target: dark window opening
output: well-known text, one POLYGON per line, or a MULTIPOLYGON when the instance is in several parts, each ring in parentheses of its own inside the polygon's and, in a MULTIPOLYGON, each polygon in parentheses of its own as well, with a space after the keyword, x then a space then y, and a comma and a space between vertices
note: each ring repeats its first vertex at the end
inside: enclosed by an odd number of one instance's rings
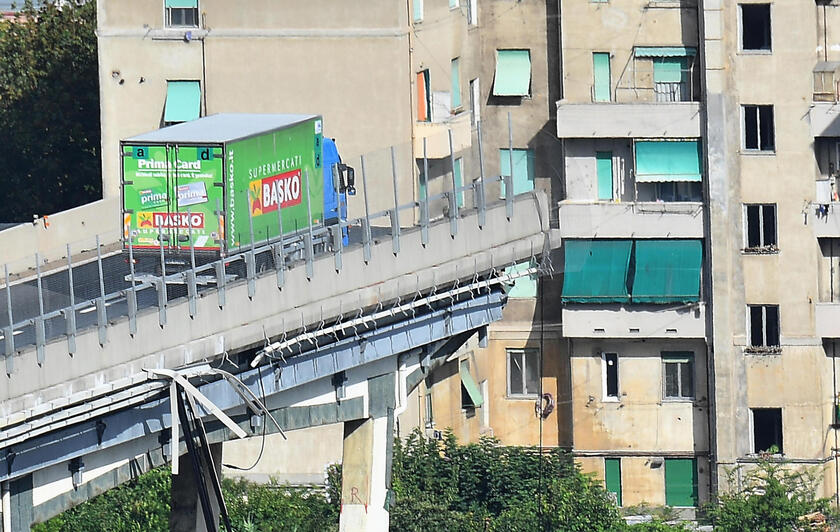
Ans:
POLYGON ((751 347, 774 347, 780 345, 779 310, 778 306, 772 305, 756 305, 749 306, 750 344, 751 347))
POLYGON ((191 7, 171 7, 167 9, 167 26, 174 27, 198 27, 198 9, 191 7))
POLYGON ((770 4, 741 4, 742 44, 742 50, 771 50, 771 11, 770 4))
POLYGON ((744 129, 744 149, 749 150, 772 151, 775 149, 773 105, 743 105, 744 129))
POLYGON ((746 235, 747 239, 746 246, 746 250, 757 250, 776 251, 777 247, 776 220, 776 204, 769 204, 767 205, 747 205, 746 208, 746 235))
POLYGON ((753 419, 754 452, 758 453, 767 452, 783 454, 782 416, 782 410, 779 408, 759 408, 752 409, 753 419))
POLYGON ((694 378, 693 353, 663 353, 662 357, 664 373, 664 398, 685 399, 694 397, 694 378))
POLYGON ((618 397, 619 394, 618 389, 618 355, 614 353, 606 353, 604 356, 606 367, 606 397, 618 397))

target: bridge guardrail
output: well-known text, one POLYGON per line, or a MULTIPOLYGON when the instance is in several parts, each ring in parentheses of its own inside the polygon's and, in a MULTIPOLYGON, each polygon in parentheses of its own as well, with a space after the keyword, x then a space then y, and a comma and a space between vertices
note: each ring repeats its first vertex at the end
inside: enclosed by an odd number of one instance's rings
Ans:
MULTIPOLYGON (((391 239, 394 255, 400 252, 400 232, 419 227, 423 246, 429 242, 429 225, 448 219, 451 237, 456 235, 464 213, 477 213, 478 226, 483 226, 488 203, 505 200, 507 218, 514 217, 512 176, 487 175, 480 121, 473 130, 473 144, 457 153, 453 150, 452 131, 448 130, 449 157, 432 159, 425 155, 426 142, 440 139, 423 138, 424 153, 414 153, 408 143, 358 157, 356 183, 363 197, 350 204, 350 213, 356 216, 333 226, 309 226, 277 241, 267 241, 215 262, 204 262, 189 248, 189 264, 185 269, 173 273, 163 260, 154 274, 135 271, 134 250, 122 251, 122 231, 118 229, 65 245, 64 260, 45 262, 40 252, 27 259, 4 265, 0 273, 0 353, 4 356, 7 376, 14 373, 15 353, 35 345, 38 363, 43 365, 46 342, 66 336, 68 354, 75 354, 75 337, 79 330, 97 327, 101 344, 106 343, 109 322, 128 316, 130 334, 137 334, 136 317, 139 310, 157 306, 161 327, 167 323, 166 311, 172 301, 187 298, 191 317, 195 313, 197 297, 215 289, 220 307, 225 305, 226 286, 231 283, 248 282, 248 295, 253 298, 256 276, 275 274, 278 287, 284 286, 286 271, 303 266, 311 279, 315 257, 332 254, 336 270, 342 269, 342 250, 350 246, 362 246, 365 263, 371 260, 371 243, 391 239), (342 232, 346 229, 349 241, 345 243, 342 232)), ((508 116, 509 152, 513 156, 513 130, 508 116)), ((252 235, 251 242, 259 241, 259 235, 252 235)))

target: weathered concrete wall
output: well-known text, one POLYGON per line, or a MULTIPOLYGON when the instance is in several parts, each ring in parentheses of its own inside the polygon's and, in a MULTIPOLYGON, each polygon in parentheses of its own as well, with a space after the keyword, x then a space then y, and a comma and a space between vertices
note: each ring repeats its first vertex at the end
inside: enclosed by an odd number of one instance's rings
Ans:
MULTIPOLYGON (((829 426, 833 388, 831 366, 815 330, 814 302, 818 301, 819 247, 812 228, 806 225, 804 213, 814 198, 815 159, 812 136, 807 119, 812 97, 812 68, 823 56, 818 47, 822 39, 817 14, 822 12, 807 2, 772 3, 772 52, 740 51, 739 4, 710 2, 704 3, 706 80, 708 95, 708 143, 713 301, 711 316, 714 326, 715 442, 718 472, 722 478, 723 468, 752 452, 752 425, 750 407, 781 407, 782 413, 784 451, 787 458, 820 464, 834 443, 829 426), (779 254, 755 256, 743 255, 743 203, 776 203, 779 254), (743 346, 748 343, 746 304, 779 304, 782 355, 766 357, 743 355, 743 346), (745 104, 772 104, 774 108, 775 151, 759 153, 744 153, 741 106, 745 104)), ((825 495, 833 495, 834 468, 826 468, 825 495)))

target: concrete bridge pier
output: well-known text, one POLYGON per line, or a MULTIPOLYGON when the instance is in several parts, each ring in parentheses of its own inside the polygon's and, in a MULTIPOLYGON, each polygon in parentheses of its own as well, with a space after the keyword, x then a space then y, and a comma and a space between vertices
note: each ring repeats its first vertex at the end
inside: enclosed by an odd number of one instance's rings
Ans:
MULTIPOLYGON (((170 532, 207 532, 208 528, 205 523, 204 516, 199 496, 199 486, 192 469, 189 456, 184 454, 180 459, 180 474, 172 476, 171 497, 170 532)), ((212 481, 210 472, 205 463, 202 472, 205 484, 208 488, 208 493, 215 522, 211 530, 219 530, 219 522, 220 508, 212 489, 212 481)), ((222 442, 209 444, 209 447, 217 477, 221 479, 222 447, 222 442)))
POLYGON ((389 527, 388 504, 390 500, 391 472, 394 430, 395 384, 396 375, 392 373, 368 379, 370 418, 346 421, 344 427, 342 471, 341 509, 339 532, 363 531, 370 532, 387 532, 389 527))

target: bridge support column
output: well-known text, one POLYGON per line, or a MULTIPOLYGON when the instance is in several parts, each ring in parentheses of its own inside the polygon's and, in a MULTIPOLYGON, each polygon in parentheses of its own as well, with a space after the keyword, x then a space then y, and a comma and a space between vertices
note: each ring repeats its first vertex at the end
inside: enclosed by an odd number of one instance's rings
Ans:
MULTIPOLYGON (((32 475, 25 476, 9 482, 9 504, 8 510, 10 513, 8 520, 4 514, 3 522, 10 524, 10 528, 9 532, 28 532, 34 520, 33 501, 33 484, 32 475)), ((4 505, 4 511, 6 511, 5 504, 4 505)))
MULTIPOLYGON (((208 529, 204 521, 204 517, 198 493, 199 487, 192 470, 188 456, 184 455, 180 459, 180 474, 172 476, 171 497, 170 532, 206 532, 208 529)), ((222 443, 209 444, 210 451, 218 478, 221 478, 222 448, 222 443)), ((209 496, 215 521, 213 530, 218 530, 218 526, 220 511, 218 503, 210 487, 209 496)), ((205 479, 205 483, 208 487, 212 485, 209 469, 201 472, 205 479)))
POLYGON ((349 421, 344 422, 343 458, 342 463, 342 506, 339 532, 363 531, 372 532, 387 532, 389 527, 388 505, 390 501, 391 467, 393 446, 396 373, 389 373, 368 379, 369 419, 349 421))
POLYGON ((390 456, 392 448, 393 416, 344 422, 344 435, 342 469, 342 500, 339 532, 362 531, 375 532, 388 530, 389 518, 386 502, 389 496, 390 476, 390 456))

